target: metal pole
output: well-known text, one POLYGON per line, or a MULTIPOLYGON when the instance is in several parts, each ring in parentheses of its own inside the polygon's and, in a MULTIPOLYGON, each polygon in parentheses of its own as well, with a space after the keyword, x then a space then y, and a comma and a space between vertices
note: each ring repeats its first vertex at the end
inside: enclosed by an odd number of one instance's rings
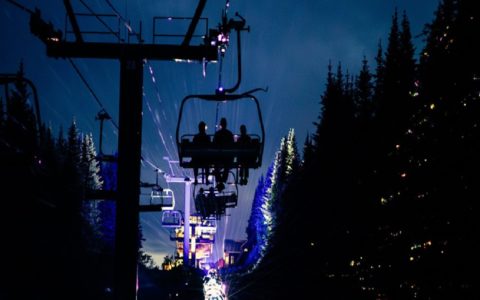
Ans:
POLYGON ((120 100, 118 162, 118 194, 116 210, 116 236, 115 259, 114 290, 114 300, 135 300, 137 296, 137 271, 139 236, 139 208, 141 144, 142 122, 142 97, 143 75, 143 60, 139 58, 125 59, 124 57, 121 61, 120 74, 120 100))
POLYGON ((191 182, 188 176, 185 180, 185 203, 184 208, 185 212, 184 229, 184 237, 183 260, 184 266, 189 266, 190 241, 190 218, 189 220, 190 214, 191 191, 191 182))
POLYGON ((103 124, 104 120, 102 117, 100 120, 100 126, 99 143, 99 151, 102 156, 103 154, 102 146, 103 138, 103 124))

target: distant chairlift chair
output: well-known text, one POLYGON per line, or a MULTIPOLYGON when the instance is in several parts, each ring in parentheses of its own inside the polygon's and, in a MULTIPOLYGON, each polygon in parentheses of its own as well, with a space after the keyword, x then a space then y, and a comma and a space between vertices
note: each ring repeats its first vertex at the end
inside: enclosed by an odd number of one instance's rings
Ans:
POLYGON ((226 215, 226 208, 232 208, 237 206, 238 200, 238 187, 235 185, 236 190, 224 190, 221 192, 213 189, 213 187, 209 190, 200 190, 195 196, 195 206, 198 213, 205 219, 211 218, 220 219, 224 215, 226 215))
POLYGON ((162 215, 162 227, 167 228, 177 228, 181 227, 183 218, 181 211, 175 210, 165 210, 162 215))
POLYGON ((164 189, 157 185, 154 185, 150 194, 150 202, 147 204, 140 204, 139 208, 141 212, 149 212, 168 211, 172 211, 175 206, 175 199, 174 194, 172 190, 167 188, 164 189))

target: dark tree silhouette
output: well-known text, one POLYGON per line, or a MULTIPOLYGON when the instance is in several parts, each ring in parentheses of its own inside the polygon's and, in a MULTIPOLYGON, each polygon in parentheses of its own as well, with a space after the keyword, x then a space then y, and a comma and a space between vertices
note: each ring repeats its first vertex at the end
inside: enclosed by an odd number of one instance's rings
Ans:
POLYGON ((246 247, 248 250, 248 254, 244 262, 245 268, 250 268, 259 260, 260 256, 260 249, 263 245, 261 244, 264 242, 262 236, 264 219, 264 215, 262 211, 262 206, 264 202, 263 198, 265 194, 265 180, 262 175, 258 181, 253 200, 252 205, 251 212, 246 230, 247 236, 247 240, 246 247))

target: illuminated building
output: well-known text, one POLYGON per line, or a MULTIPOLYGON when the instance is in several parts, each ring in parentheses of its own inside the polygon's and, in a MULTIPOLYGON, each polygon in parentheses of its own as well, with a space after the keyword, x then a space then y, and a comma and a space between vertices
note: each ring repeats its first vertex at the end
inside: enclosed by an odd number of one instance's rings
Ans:
MULTIPOLYGON (((199 267, 206 262, 206 259, 211 256, 213 249, 213 244, 215 240, 216 226, 216 219, 206 219, 199 215, 194 214, 190 216, 190 242, 189 261, 193 261, 192 265, 199 267)), ((175 259, 179 261, 183 260, 183 250, 184 246, 183 242, 184 234, 184 225, 175 229, 171 238, 172 240, 176 241, 176 255, 175 259)))
POLYGON ((243 253, 249 252, 248 251, 248 250, 245 246, 247 241, 245 240, 237 240, 225 239, 224 244, 224 256, 225 266, 229 266, 233 265, 239 260, 243 253))

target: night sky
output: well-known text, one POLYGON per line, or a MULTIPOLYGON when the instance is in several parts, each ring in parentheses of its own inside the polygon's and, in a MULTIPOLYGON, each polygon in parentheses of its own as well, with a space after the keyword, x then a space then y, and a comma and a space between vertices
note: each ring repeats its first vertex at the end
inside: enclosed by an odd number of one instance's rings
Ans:
MULTIPOLYGON (((271 162, 282 137, 287 134, 289 128, 295 128, 300 152, 306 135, 314 131, 313 122, 317 120, 320 110, 319 101, 325 85, 327 66, 330 60, 335 65, 341 60, 343 69, 357 75, 364 55, 369 61, 372 72, 379 39, 385 47, 394 9, 407 12, 417 52, 423 47, 422 38, 416 36, 422 32, 424 24, 432 20, 438 0, 378 0, 358 1, 354 0, 256 1, 239 1, 231 0, 229 12, 231 18, 237 10, 246 20, 252 31, 242 34, 243 77, 240 92, 259 87, 268 87, 268 93, 258 93, 266 132, 266 142, 262 168, 250 172, 249 186, 240 188, 239 206, 228 211, 231 216, 222 218, 223 224, 217 236, 217 242, 224 238, 243 239, 257 180, 271 162)), ((6 1, 0 0, 0 73, 15 73, 23 59, 27 78, 33 81, 38 91, 42 118, 57 133, 60 127, 66 130, 74 117, 80 130, 85 133, 92 132, 98 145, 99 123, 94 119, 100 107, 67 60, 47 57, 44 44, 29 32, 29 15, 6 1)), ((189 94, 213 93, 218 83, 219 64, 208 64, 205 79, 202 73, 202 64, 148 61, 144 69, 144 109, 142 154, 145 159, 142 170, 142 181, 155 182, 154 167, 170 172, 164 156, 176 161, 175 131, 180 101, 189 94)), ((152 20, 154 16, 192 16, 198 1, 188 0, 167 0, 163 1, 145 0, 110 0, 123 17, 130 20, 134 30, 139 31, 139 21, 143 22, 143 37, 146 43, 152 43, 152 20)), ((118 124, 119 61, 92 59, 73 59, 110 115, 118 124)), ((168 232, 161 228, 160 214, 141 215, 144 238, 144 248, 161 264, 165 255, 173 253, 175 245, 168 238, 168 232)), ((219 106, 219 114, 228 118, 230 129, 238 134, 240 124, 246 124, 250 133, 256 133, 259 124, 252 106, 241 104, 219 106)), ((184 112, 183 133, 195 133, 199 120, 205 120, 209 128, 207 133, 212 134, 215 126, 215 105, 196 102, 184 112)), ((44 20, 52 22, 55 27, 64 31, 65 23, 65 10, 62 1, 17 1, 31 9, 38 7, 44 20)), ((233 38, 223 65, 222 79, 226 87, 232 86, 236 79, 236 45, 233 38)), ((217 26, 226 0, 207 1, 203 16, 209 18, 209 28, 217 26)), ((104 129, 104 153, 115 153, 118 135, 115 128, 110 122, 104 129)), ((96 13, 114 13, 104 0, 83 0, 96 13)), ((107 31, 105 27, 95 19, 89 20, 82 19, 79 26, 85 30, 107 31)), ((178 209, 183 209, 183 186, 172 184, 176 194, 178 209)), ((80 1, 72 0, 75 12, 88 12, 80 1)), ((112 19, 107 23, 118 30, 118 20, 112 19)), ((174 168, 175 175, 189 175, 178 168, 174 168)), ((98 37, 84 36, 87 41, 100 41, 98 37)), ((100 40, 114 42, 115 38, 105 36, 100 40)), ((199 44, 200 40, 193 40, 191 44, 199 44)), ((159 184, 168 186, 162 178, 159 184)), ((123 35, 126 28, 120 24, 123 35)), ((141 201, 149 200, 142 196, 141 201)))

